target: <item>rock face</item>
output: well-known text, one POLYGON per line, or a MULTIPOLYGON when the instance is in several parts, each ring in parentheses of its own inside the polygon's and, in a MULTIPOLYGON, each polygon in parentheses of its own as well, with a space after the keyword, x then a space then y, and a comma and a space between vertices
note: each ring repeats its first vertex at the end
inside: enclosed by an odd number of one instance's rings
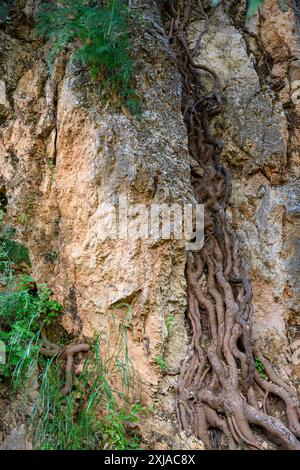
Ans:
MULTIPOLYGON (((156 414, 144 424, 144 445, 153 448, 202 448, 198 440, 180 435, 173 437, 177 431, 174 410, 174 388, 176 376, 163 377, 154 357, 163 353, 170 367, 177 368, 186 354, 188 332, 185 322, 186 294, 185 267, 186 249, 174 240, 102 240, 101 230, 110 226, 102 204, 117 206, 120 197, 126 197, 130 204, 195 203, 191 184, 186 132, 181 113, 181 85, 175 59, 164 34, 155 1, 144 8, 145 20, 134 33, 134 57, 136 64, 136 88, 142 104, 142 117, 140 121, 126 112, 118 112, 103 103, 99 87, 68 53, 57 58, 53 69, 49 71, 45 62, 46 46, 30 36, 31 17, 38 2, 19 1, 19 15, 0 32, 0 195, 7 200, 6 221, 17 228, 17 238, 28 246, 32 263, 32 274, 41 282, 46 281, 56 297, 65 307, 62 323, 69 333, 88 338, 107 327, 112 315, 123 315, 126 309, 118 304, 129 304, 133 310, 128 330, 130 355, 141 375, 143 401, 148 404, 156 403, 156 414), (175 317, 172 333, 168 335, 165 320, 170 316, 175 317), (150 354, 145 347, 145 337, 150 340, 150 354)), ((233 175, 232 217, 252 282, 254 301, 255 335, 267 356, 283 375, 287 375, 292 365, 294 384, 300 381, 299 269, 299 181, 300 107, 295 94, 300 87, 299 35, 293 12, 281 13, 275 0, 267 0, 259 17, 251 19, 247 27, 258 34, 258 39, 242 31, 222 5, 210 12, 210 30, 203 38, 197 60, 213 67, 220 76, 225 102, 224 114, 214 122, 216 132, 224 141, 223 159, 233 175), (272 63, 270 71, 263 70, 262 48, 268 51, 272 63), (271 87, 277 77, 284 83, 279 92, 271 87)), ((203 22, 197 21, 193 26, 201 29, 203 22)), ((190 30, 191 41, 195 40, 195 31, 190 30)))
MULTIPOLYGON (((294 95, 299 86, 299 33, 293 11, 281 12, 277 1, 266 0, 262 10, 248 21, 242 30, 238 22, 243 2, 230 14, 221 4, 211 16, 209 32, 204 36, 197 60, 213 68, 219 75, 225 103, 224 113, 214 122, 216 134, 224 141, 223 159, 233 176, 233 191, 231 199, 232 220, 240 241, 242 253, 252 282, 254 314, 254 334, 267 357, 285 374, 287 361, 294 370, 294 383, 299 384, 299 363, 295 351, 299 346, 299 240, 299 105, 294 95)), ((195 42, 196 37, 195 30, 203 28, 203 22, 199 21, 190 32, 190 39, 195 42)))
MULTIPOLYGON (((156 203, 194 203, 190 178, 185 127, 181 115, 181 84, 174 57, 164 33, 155 2, 149 2, 149 7, 144 11, 145 23, 137 27, 133 52, 137 69, 136 81, 143 112, 140 121, 125 111, 119 113, 102 102, 99 84, 93 83, 88 74, 68 55, 59 57, 51 71, 46 68, 44 46, 37 41, 25 42, 24 38, 29 32, 19 25, 18 34, 13 36, 9 29, 1 32, 2 56, 0 82, 2 119, 0 157, 1 161, 0 190, 8 201, 6 218, 17 230, 17 238, 29 248, 32 264, 32 274, 41 282, 47 282, 54 295, 65 307, 62 323, 69 333, 86 339, 107 329, 113 314, 119 317, 126 314, 126 308, 118 305, 130 305, 132 310, 128 332, 129 354, 140 375, 143 402, 150 405, 155 400, 160 388, 161 371, 155 359, 157 355, 166 353, 166 359, 171 367, 178 367, 185 354, 187 339, 184 323, 186 303, 185 274, 186 249, 175 240, 143 240, 101 239, 101 233, 110 223, 102 204, 110 204, 118 210, 120 197, 126 198, 128 205, 142 204, 147 208, 156 203), (170 315, 175 318, 172 339, 168 338, 165 321, 170 315), (149 343, 149 349, 145 349, 145 337, 149 343)), ((163 389, 164 401, 162 413, 167 413, 175 424, 173 405, 173 386, 176 381, 175 377, 165 382, 163 389)), ((23 14, 30 15, 31 10, 22 8, 23 14)))

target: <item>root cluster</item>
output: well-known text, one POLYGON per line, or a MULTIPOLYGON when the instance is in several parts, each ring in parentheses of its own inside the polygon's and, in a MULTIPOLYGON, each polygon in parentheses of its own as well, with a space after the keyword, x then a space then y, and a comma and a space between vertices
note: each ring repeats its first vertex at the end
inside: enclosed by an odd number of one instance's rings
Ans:
POLYGON ((239 252, 238 242, 229 217, 226 212, 231 192, 231 180, 229 172, 221 164, 222 143, 213 136, 209 127, 209 120, 223 109, 218 77, 213 69, 195 62, 194 57, 201 44, 202 37, 207 29, 208 18, 200 1, 157 0, 161 8, 167 34, 177 57, 178 68, 182 78, 182 111, 188 134, 189 152, 193 162, 191 166, 193 185, 198 202, 205 205, 205 244, 199 252, 189 252, 186 273, 188 288, 188 316, 192 329, 192 337, 188 355, 182 364, 177 389, 176 409, 179 425, 188 434, 192 433, 204 442, 206 448, 237 448, 262 449, 264 442, 272 441, 276 447, 300 450, 300 414, 296 392, 276 375, 267 359, 254 347, 252 339, 252 293, 239 252), (193 51, 189 45, 186 31, 192 15, 199 14, 205 21, 205 30, 200 36, 193 51), (255 358, 259 359, 265 370, 267 379, 261 377, 255 367, 255 358), (212 86, 209 92, 204 90, 203 77, 211 77, 212 86), (279 417, 275 405, 281 402, 281 413, 279 417))
POLYGON ((65 366, 65 374, 66 378, 65 380, 65 384, 61 392, 62 396, 66 396, 71 392, 73 383, 73 368, 74 356, 79 353, 84 353, 90 351, 90 346, 86 343, 80 343, 72 345, 62 348, 56 344, 49 341, 47 337, 46 333, 44 329, 42 329, 42 335, 43 345, 41 349, 41 353, 47 356, 51 357, 58 356, 62 359, 66 359, 65 366))

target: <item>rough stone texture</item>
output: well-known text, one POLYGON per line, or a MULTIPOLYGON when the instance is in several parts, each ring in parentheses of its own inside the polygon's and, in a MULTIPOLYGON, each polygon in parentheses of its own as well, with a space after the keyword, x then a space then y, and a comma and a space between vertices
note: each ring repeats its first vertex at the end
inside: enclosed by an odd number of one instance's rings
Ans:
MULTIPOLYGON (((126 195, 131 203, 174 202, 193 202, 186 143, 186 133, 180 111, 180 76, 152 0, 144 15, 149 19, 136 34, 134 55, 137 66, 137 90, 142 102, 143 118, 140 122, 126 113, 118 113, 102 103, 99 89, 69 56, 59 57, 51 74, 45 64, 45 47, 37 41, 30 42, 29 27, 24 20, 0 33, 0 191, 8 197, 7 222, 17 227, 17 237, 29 247, 34 275, 40 281, 47 281, 55 296, 66 306, 62 323, 70 333, 90 337, 106 327, 116 305, 125 302, 132 305, 133 313, 129 330, 130 353, 142 376, 144 403, 156 403, 156 413, 143 424, 143 443, 150 448, 200 449, 202 444, 177 432, 174 413, 174 388, 176 376, 163 377, 155 361, 156 354, 164 352, 170 367, 177 367, 186 353, 187 335, 184 318, 186 303, 184 270, 186 253, 184 248, 172 241, 152 242, 102 241, 98 231, 109 222, 99 208, 101 203, 116 204, 120 195, 126 195), (171 314, 175 317, 172 336, 168 337, 164 319, 171 314), (143 335, 150 337, 150 356, 143 348, 143 335)), ((254 38, 242 34, 220 5, 212 14, 209 33, 205 35, 197 61, 213 66, 220 76, 225 104, 224 114, 214 121, 216 132, 224 141, 223 159, 233 174, 232 217, 252 281, 254 300, 255 334, 265 353, 283 376, 288 376, 287 359, 300 381, 299 258, 299 184, 300 104, 292 102, 299 90, 300 68, 298 28, 292 11, 282 14, 275 0, 268 0, 260 14, 252 19, 248 28, 259 33, 263 44, 274 60, 272 73, 284 81, 284 88, 276 93, 266 79, 258 74, 259 48, 254 38)), ((21 0, 19 4, 29 19, 37 2, 21 0)), ((203 23, 198 21, 192 26, 201 28, 203 23)), ((195 32, 191 29, 190 38, 195 39, 195 32)))
POLYGON ((263 173, 276 184, 279 180, 286 160, 287 136, 286 120, 281 103, 277 102, 271 89, 266 86, 262 89, 257 73, 254 66, 255 58, 248 55, 247 48, 243 35, 234 25, 226 13, 219 7, 211 19, 211 26, 208 33, 203 39, 203 46, 200 51, 198 61, 209 65, 216 70, 220 78, 225 100, 225 111, 216 123, 216 130, 224 142, 223 158, 233 167, 237 167, 247 175, 259 171, 263 173))
MULTIPOLYGON (((299 29, 295 24, 296 20, 292 11, 284 13, 279 9, 277 1, 267 0, 261 12, 248 21, 247 28, 261 37, 261 43, 235 25, 228 12, 220 5, 210 17, 210 30, 204 37, 197 61, 211 66, 219 74, 225 105, 224 113, 214 121, 215 131, 224 142, 223 160, 230 170, 233 178, 233 191, 231 201, 232 220, 241 244, 241 252, 246 262, 252 283, 254 311, 254 335, 273 364, 278 365, 283 376, 289 375, 287 362, 294 362, 294 383, 299 384, 299 366, 295 364, 298 360, 299 318, 299 127, 299 104, 294 105, 293 98, 300 85, 292 81, 299 78, 299 29), (263 61, 261 47, 268 51, 273 61, 272 73, 257 74, 263 61), (283 88, 277 93, 270 85, 275 76, 283 81, 283 88)), ((192 26, 200 31, 204 23, 199 21, 192 26)), ((192 28, 189 36, 194 42, 197 35, 192 28)), ((236 19, 241 10, 236 10, 236 19)))
POLYGON ((24 424, 30 415, 30 404, 25 404, 22 396, 18 396, 13 399, 11 397, 11 393, 5 384, 1 384, 0 391, 0 450, 29 450, 32 448, 32 444, 26 434, 26 428, 24 424))
MULTIPOLYGON (((173 400, 174 388, 164 386, 164 410, 160 411, 161 404, 157 396, 160 387, 161 371, 155 360, 156 354, 165 354, 172 367, 178 367, 186 351, 187 336, 184 325, 186 295, 184 271, 186 256, 185 247, 173 240, 101 240, 100 233, 109 221, 101 209, 102 202, 117 206, 119 196, 127 196, 129 204, 174 203, 194 202, 190 178, 185 127, 182 120, 180 105, 181 84, 174 56, 163 33, 161 22, 154 2, 149 2, 149 8, 144 8, 145 22, 137 27, 134 54, 137 72, 136 85, 143 109, 141 121, 133 117, 125 109, 119 114, 101 100, 100 86, 92 82, 88 74, 68 55, 59 57, 50 74, 45 64, 45 47, 41 44, 24 42, 22 28, 14 35, 9 31, 1 31, 1 47, 3 52, 0 69, 2 125, 0 153, 0 189, 8 198, 6 221, 17 228, 17 238, 28 246, 32 263, 32 274, 40 281, 46 281, 57 299, 65 306, 62 323, 69 333, 88 338, 108 327, 112 314, 119 316, 126 314, 126 309, 111 309, 123 302, 132 305, 132 317, 128 329, 130 357, 141 375, 143 404, 150 404, 155 400, 159 413, 167 412, 176 429, 173 400), (167 339, 165 318, 174 314, 175 322, 172 337, 167 339), (150 354, 144 349, 143 336, 150 338, 150 354)), ((28 3, 23 2, 23 12, 29 15, 33 12, 28 3)))
POLYGON ((161 450, 205 450, 203 443, 194 436, 188 436, 182 431, 172 435, 173 427, 173 423, 167 420, 158 418, 152 418, 143 436, 148 448, 158 451, 161 450))
POLYGON ((32 447, 30 443, 26 439, 26 431, 24 426, 23 426, 19 428, 13 428, 10 433, 6 436, 0 448, 1 451, 6 450, 32 450, 32 447))

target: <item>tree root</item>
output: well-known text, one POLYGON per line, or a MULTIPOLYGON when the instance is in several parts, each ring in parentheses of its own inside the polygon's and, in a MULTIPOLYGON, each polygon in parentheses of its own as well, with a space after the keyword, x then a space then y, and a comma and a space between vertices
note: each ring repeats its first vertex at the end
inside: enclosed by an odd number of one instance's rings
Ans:
MULTIPOLYGON (((204 442, 206 448, 227 448, 232 449, 242 446, 249 449, 263 449, 263 441, 271 441, 277 446, 287 449, 300 449, 300 431, 298 398, 293 389, 276 375, 271 365, 252 344, 252 292, 239 254, 238 241, 226 211, 231 192, 231 180, 229 172, 222 165, 220 159, 223 144, 210 133, 209 120, 223 109, 217 74, 209 67, 195 63, 194 58, 204 33, 200 35, 194 50, 190 49, 186 33, 193 10, 193 2, 186 0, 175 2, 171 0, 156 0, 161 8, 167 34, 177 57, 178 69, 182 78, 182 112, 187 129, 192 179, 197 201, 204 204, 205 218, 205 242, 201 251, 188 253, 186 272, 188 291, 188 318, 192 327, 191 343, 187 356, 182 364, 176 391, 176 413, 179 425, 187 434, 193 434, 204 442), (285 424, 270 414, 271 410, 266 401, 270 394, 275 395, 281 399, 285 409, 285 424), (260 359, 264 367, 268 380, 264 380, 255 369, 255 356, 260 359), (206 92, 202 85, 202 73, 208 74, 212 79, 211 90, 206 92), (212 437, 216 429, 223 434, 217 443, 212 437), (258 405, 262 402, 263 412, 258 405), (261 431, 259 440, 257 428, 261 431)), ((206 22, 204 32, 207 31, 209 20, 199 0, 200 13, 206 22)))
POLYGON ((64 397, 70 393, 72 389, 73 379, 73 373, 72 369, 75 355, 81 352, 87 352, 90 350, 90 346, 86 343, 80 343, 62 348, 55 344, 50 342, 48 339, 44 327, 41 331, 41 335, 43 343, 41 350, 40 349, 41 354, 51 357, 55 356, 59 356, 66 359, 65 372, 66 377, 65 384, 61 392, 64 397))

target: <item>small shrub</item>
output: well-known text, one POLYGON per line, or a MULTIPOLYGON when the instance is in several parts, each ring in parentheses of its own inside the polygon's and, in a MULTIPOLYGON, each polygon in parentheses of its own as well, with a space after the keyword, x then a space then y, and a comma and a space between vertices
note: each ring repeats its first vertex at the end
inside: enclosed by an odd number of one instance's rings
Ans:
POLYGON ((131 85, 133 79, 134 65, 129 53, 131 45, 129 35, 132 21, 126 4, 119 0, 110 0, 104 4, 100 5, 93 1, 79 0, 59 0, 61 1, 42 4, 42 9, 37 18, 36 31, 37 35, 41 36, 50 41, 51 49, 50 62, 71 43, 76 49, 75 55, 89 70, 92 78, 101 80, 104 88, 108 95, 112 93, 117 94, 123 103, 134 112, 138 111, 138 101, 134 90, 131 85))
POLYGON ((6 345, 6 363, 0 366, 0 375, 12 378, 13 388, 16 390, 26 376, 28 376, 28 370, 36 363, 40 350, 42 344, 40 334, 43 327, 50 324, 59 314, 63 307, 56 301, 51 299, 51 291, 44 285, 36 285, 34 279, 27 275, 15 275, 12 270, 6 270, 6 273, 1 273, 0 278, 0 338, 6 345))
POLYGON ((27 224, 30 219, 30 218, 29 214, 25 213, 22 213, 19 218, 20 223, 23 224, 27 224))
POLYGON ((23 263, 28 266, 30 266, 30 260, 27 248, 25 246, 18 242, 9 238, 0 237, 0 243, 1 247, 0 252, 2 255, 2 257, 0 253, 0 271, 1 269, 1 265, 7 264, 8 262, 14 265, 19 265, 23 263))
POLYGON ((156 355, 155 360, 158 365, 159 365, 160 369, 164 371, 168 369, 168 365, 166 361, 161 354, 157 354, 159 355, 156 355))
POLYGON ((264 380, 268 380, 267 374, 266 374, 264 366, 260 359, 256 357, 255 360, 255 367, 257 370, 259 374, 264 380))

